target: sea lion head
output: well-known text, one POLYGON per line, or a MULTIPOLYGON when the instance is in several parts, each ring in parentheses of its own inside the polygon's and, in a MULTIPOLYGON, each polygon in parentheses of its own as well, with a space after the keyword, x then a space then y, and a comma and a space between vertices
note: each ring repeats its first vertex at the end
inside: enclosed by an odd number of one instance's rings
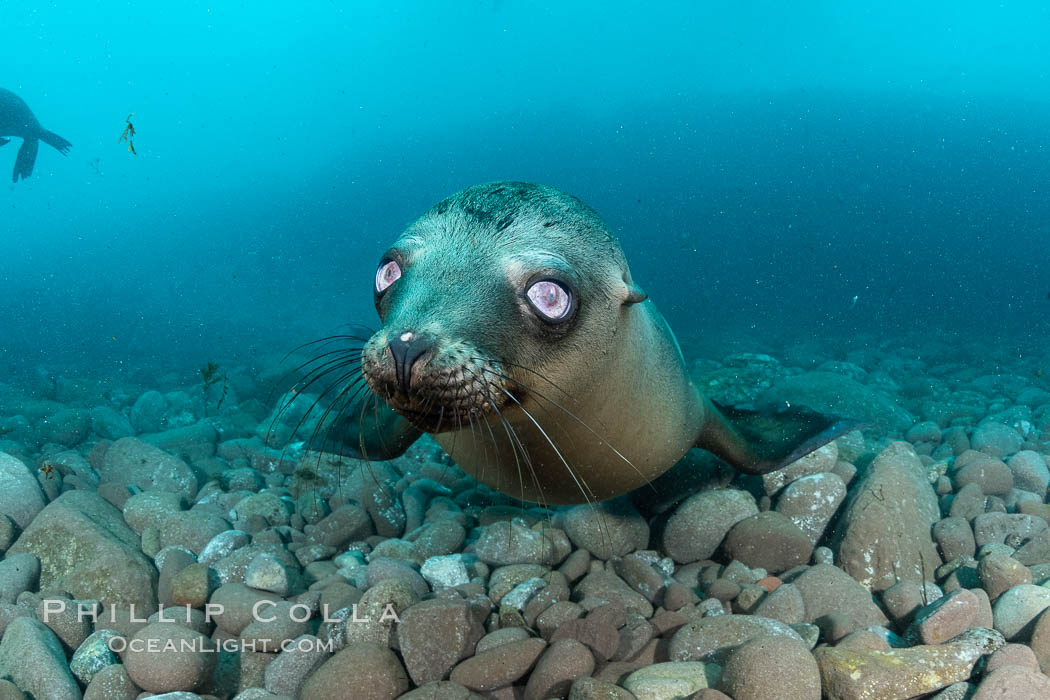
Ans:
POLYGON ((538 396, 548 395, 552 402, 579 387, 589 373, 599 373, 603 358, 613 345, 624 307, 646 297, 633 283, 621 247, 594 210, 575 197, 551 187, 518 182, 500 182, 470 187, 440 202, 411 224, 379 260, 374 283, 375 305, 383 325, 363 346, 361 368, 370 389, 420 430, 435 433, 467 428, 528 406, 538 396))

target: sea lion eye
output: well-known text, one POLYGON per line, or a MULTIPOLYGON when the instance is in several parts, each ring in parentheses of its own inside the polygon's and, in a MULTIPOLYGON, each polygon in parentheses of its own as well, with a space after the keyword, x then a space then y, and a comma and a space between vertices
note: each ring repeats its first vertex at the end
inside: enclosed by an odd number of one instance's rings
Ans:
POLYGON ((550 321, 558 321, 565 320, 569 315, 572 308, 572 298, 570 292, 563 285, 553 280, 545 279, 534 282, 526 291, 526 296, 533 309, 544 319, 550 321))
POLYGON ((397 261, 393 260, 388 260, 380 264, 376 274, 375 285, 376 292, 380 293, 384 291, 401 277, 401 270, 397 261))

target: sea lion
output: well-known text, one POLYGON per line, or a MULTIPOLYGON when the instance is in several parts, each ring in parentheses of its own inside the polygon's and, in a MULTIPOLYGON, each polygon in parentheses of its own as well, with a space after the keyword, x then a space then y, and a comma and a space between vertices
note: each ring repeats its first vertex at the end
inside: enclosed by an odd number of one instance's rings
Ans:
POLYGON ((310 381, 359 362, 359 372, 335 391, 351 408, 330 406, 326 414, 341 415, 331 430, 355 457, 386 460, 400 453, 423 432, 429 432, 459 466, 485 484, 523 500, 549 504, 594 502, 615 497, 646 485, 674 465, 692 447, 708 450, 743 472, 762 473, 785 466, 853 427, 848 421, 788 405, 761 410, 718 406, 703 396, 691 379, 676 339, 662 315, 633 280, 619 243, 594 210, 577 198, 548 186, 513 181, 472 186, 440 202, 409 226, 381 258, 374 281, 374 299, 382 326, 354 352, 320 354, 310 381), (378 400, 361 402, 359 396, 365 385, 378 400))
POLYGON ((0 88, 0 147, 10 141, 4 136, 15 136, 24 139, 16 157, 12 178, 15 183, 20 179, 28 178, 32 173, 36 158, 40 140, 45 142, 66 156, 72 145, 69 141, 43 128, 26 103, 11 91, 0 88))

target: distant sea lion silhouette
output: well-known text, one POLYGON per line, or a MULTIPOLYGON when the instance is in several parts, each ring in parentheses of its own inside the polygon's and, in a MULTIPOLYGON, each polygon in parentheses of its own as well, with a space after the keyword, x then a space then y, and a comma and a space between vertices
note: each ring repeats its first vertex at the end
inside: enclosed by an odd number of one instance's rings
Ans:
POLYGON ((23 138, 23 143, 17 154, 12 178, 14 182, 27 178, 32 174, 40 141, 44 142, 66 155, 72 145, 69 141, 43 128, 26 103, 11 91, 0 88, 0 147, 10 141, 4 136, 14 136, 23 138))
POLYGON ((550 504, 594 502, 624 494, 655 480, 694 447, 708 450, 743 472, 760 474, 783 467, 854 427, 852 422, 787 404, 763 409, 719 406, 703 396, 691 378, 675 337, 655 305, 633 281, 618 241, 591 208, 575 197, 548 186, 514 181, 472 186, 440 202, 411 224, 381 259, 374 282, 374 297, 383 326, 356 349, 318 352, 299 391, 335 376, 318 401, 326 404, 327 438, 341 440, 349 454, 370 459, 389 459, 403 452, 422 432, 429 432, 461 468, 495 489, 529 501, 550 504))

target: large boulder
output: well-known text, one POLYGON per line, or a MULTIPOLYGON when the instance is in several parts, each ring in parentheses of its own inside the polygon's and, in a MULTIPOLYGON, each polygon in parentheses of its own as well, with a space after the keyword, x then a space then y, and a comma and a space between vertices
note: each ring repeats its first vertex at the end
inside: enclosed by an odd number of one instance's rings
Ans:
POLYGON ((139 537, 125 524, 121 512, 93 492, 69 491, 44 508, 9 550, 9 554, 28 552, 35 555, 41 562, 40 589, 56 588, 70 592, 76 599, 97 600, 108 606, 134 605, 136 614, 143 618, 156 610, 157 570, 140 550, 139 537))
POLYGON ((100 472, 100 484, 112 483, 125 488, 133 486, 143 491, 158 490, 179 493, 191 501, 197 493, 198 481, 192 469, 182 460, 153 445, 136 438, 128 437, 116 441, 106 452, 100 472))
MULTIPOLYGON (((5 630, 0 645, 0 675, 12 679, 17 686, 35 698, 53 700, 81 700, 82 695, 79 687, 68 666, 62 644, 52 630, 39 621, 26 617, 21 617, 12 621, 5 630)), ((3 697, 13 697, 4 693, 3 697)))
POLYGON ((814 410, 853 419, 870 426, 880 434, 902 435, 916 420, 888 394, 865 385, 845 375, 829 372, 808 372, 803 374, 781 378, 757 399, 758 404, 787 402, 804 405, 814 410))
POLYGON ((20 460, 4 452, 0 452, 0 514, 7 515, 22 529, 26 528, 33 519, 46 506, 46 499, 32 471, 20 460))
POLYGON ((887 447, 875 458, 861 482, 854 488, 836 531, 834 547, 840 567, 871 590, 883 590, 903 579, 921 583, 933 579, 934 571, 942 562, 931 534, 933 525, 940 519, 938 500, 910 443, 896 442, 887 447))

